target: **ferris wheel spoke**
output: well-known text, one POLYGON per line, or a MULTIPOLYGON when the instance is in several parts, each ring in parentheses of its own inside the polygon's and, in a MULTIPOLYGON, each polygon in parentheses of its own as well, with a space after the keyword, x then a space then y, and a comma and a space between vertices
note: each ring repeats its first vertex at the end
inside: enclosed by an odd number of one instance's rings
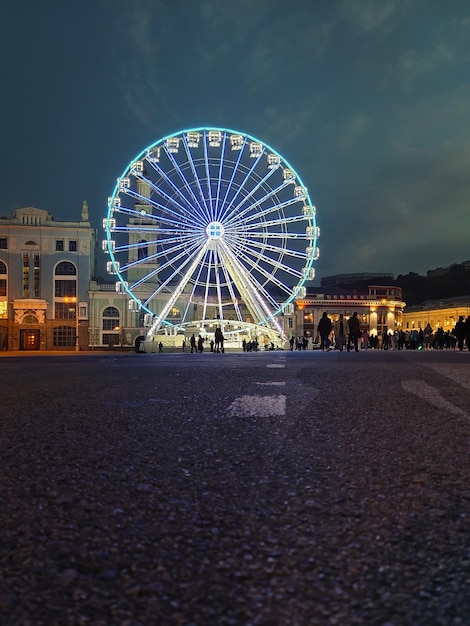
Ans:
POLYGON ((249 169, 244 178, 238 187, 234 195, 225 209, 221 215, 220 219, 227 220, 227 215, 233 215, 233 211, 232 207, 237 197, 241 194, 244 187, 250 179, 259 163, 261 158, 264 153, 264 148, 257 157, 255 157, 252 165, 249 169))
POLYGON ((184 144, 189 164, 192 172, 193 178, 196 184, 201 201, 201 204, 196 200, 197 204, 200 208, 201 212, 207 220, 211 220, 210 211, 207 205, 207 202, 204 195, 200 180, 198 175, 197 170, 193 157, 192 152, 186 140, 185 140, 184 144))
MULTIPOLYGON (((251 240, 249 241, 240 239, 237 243, 242 249, 249 250, 253 248, 260 251, 267 251, 284 256, 305 260, 306 256, 305 252, 298 251, 267 243, 263 243, 256 241, 251 240)), ((254 251, 254 255, 256 256, 256 251, 254 251)))
MULTIPOLYGON (((261 222, 263 228, 279 226, 279 224, 291 224, 299 222, 304 221, 304 216, 299 216, 287 217, 286 215, 285 219, 278 219, 265 221, 261 222)), ((246 226, 247 230, 255 229, 259 227, 259 224, 255 223, 256 224, 247 224, 246 226)))
POLYGON ((249 301, 249 308, 252 308, 256 318, 260 320, 268 320, 277 327, 278 332, 282 334, 282 330, 277 321, 273 318, 273 313, 268 304, 268 300, 274 307, 278 306, 276 302, 258 281, 240 264, 239 259, 230 251, 226 245, 222 244, 222 249, 227 257, 227 263, 232 266, 237 286, 243 295, 249 301), (260 295, 263 294, 267 301, 260 295))
POLYGON ((233 286, 232 280, 226 263, 222 263, 222 269, 224 276, 232 302, 234 306, 236 316, 238 321, 243 321, 243 317, 238 303, 238 299, 235 293, 233 286))
MULTIPOLYGON (((195 303, 196 297, 196 290, 198 285, 201 284, 203 269, 205 266, 208 253, 210 257, 211 252, 210 250, 206 250, 205 254, 201 261, 199 265, 198 271, 194 280, 191 292, 189 296, 182 320, 184 322, 188 315, 191 305, 198 304, 195 303)), ((207 316, 205 315, 205 309, 203 312, 203 320, 207 316)))
POLYGON ((286 284, 276 277, 276 272, 280 270, 299 279, 303 276, 301 272, 283 264, 266 256, 261 259, 258 259, 254 262, 255 257, 252 258, 244 252, 240 250, 237 250, 238 256, 240 262, 245 261, 247 271, 255 268, 257 272, 276 285, 285 292, 289 294, 292 290, 292 287, 286 284), (258 261, 262 261, 268 265, 273 267, 275 271, 274 272, 270 272, 260 265, 258 261))
MULTIPOLYGON (((163 281, 159 285, 153 292, 150 297, 145 300, 144 305, 148 306, 157 295, 166 292, 168 285, 172 283, 176 277, 181 276, 181 271, 187 266, 191 259, 184 255, 180 255, 174 259, 172 264, 167 264, 167 267, 173 267, 175 261, 183 260, 183 262, 163 281)), ((156 275, 161 268, 159 268, 131 286, 134 288, 146 282, 151 275, 156 275)))
POLYGON ((224 162, 224 158, 226 147, 226 135, 224 133, 222 143, 221 156, 219 160, 219 170, 217 180, 217 189, 215 201, 214 214, 214 219, 219 219, 219 208, 220 192, 222 179, 224 162))
POLYGON ((268 316, 271 312, 266 304, 262 305, 261 300, 259 286, 248 277, 250 276, 238 262, 235 256, 230 253, 230 251, 224 249, 222 256, 233 281, 237 288, 249 312, 253 319, 263 319, 268 310, 268 316))
MULTIPOLYGON (((173 186, 185 199, 188 204, 190 214, 195 214, 198 218, 200 222, 207 218, 207 207, 202 196, 202 205, 198 200, 196 196, 192 190, 191 186, 178 162, 172 153, 166 148, 166 152, 169 159, 183 184, 184 188, 189 194, 192 199, 192 202, 182 194, 178 187, 173 184, 173 186)), ((187 157, 192 159, 191 153, 189 148, 187 148, 187 157)))
POLYGON ((310 241, 312 237, 304 233, 294 233, 286 231, 285 232, 263 231, 256 232, 244 232, 244 238, 248 240, 267 239, 265 238, 274 239, 297 239, 305 241, 310 241))
MULTIPOLYGON (((203 319, 207 319, 207 310, 209 293, 210 281, 210 273, 212 265, 213 254, 213 250, 209 249, 204 260, 204 265, 201 264, 200 272, 201 280, 201 284, 204 289, 203 311, 202 314, 203 319), (205 281, 202 277, 202 272, 204 266, 206 270, 206 276, 205 281)), ((193 294, 196 290, 196 282, 193 287, 193 294)), ((187 304, 189 306, 191 302, 191 298, 187 304)))
POLYGON ((277 221, 280 223, 284 223, 288 219, 299 217, 299 220, 305 220, 305 216, 301 214, 287 218, 284 213, 284 209, 296 204, 298 201, 297 197, 287 200, 268 207, 262 210, 255 212, 252 211, 262 204, 262 201, 254 203, 250 208, 251 214, 244 218, 244 221, 247 225, 256 220, 256 224, 261 220, 259 219, 272 213, 278 215, 277 221))
POLYGON ((143 219, 150 221, 170 223, 180 227, 187 227, 187 223, 184 222, 181 214, 176 212, 169 208, 159 204, 152 200, 149 200, 149 204, 164 210, 170 215, 180 219, 176 220, 162 215, 157 215, 146 213, 143 215, 141 211, 136 209, 122 206, 117 208, 113 208, 113 212, 115 213, 128 215, 134 218, 143 219))
MULTIPOLYGON (((154 160, 150 161, 151 166, 158 174, 162 179, 183 203, 178 202, 175 197, 165 192, 162 188, 161 184, 149 180, 153 190, 160 196, 173 205, 178 207, 189 217, 198 217, 198 213, 194 211, 196 206, 201 209, 191 189, 191 188, 181 169, 171 153, 166 149, 166 153, 169 159, 183 184, 184 188, 190 195, 193 199, 193 203, 189 199, 173 181, 171 178, 154 160)), ((166 208, 163 204, 162 209, 166 208)))
POLYGON ((196 256, 189 268, 187 272, 183 275, 179 284, 171 296, 154 322, 149 333, 160 327, 160 326, 167 316, 168 313, 174 305, 184 289, 200 262, 204 256, 208 246, 209 246, 209 240, 196 256))
POLYGON ((220 204, 220 211, 217 219, 221 221, 225 219, 224 207, 226 206, 228 196, 232 190, 232 186, 241 161, 242 156, 246 145, 246 139, 244 136, 243 142, 238 151, 238 156, 236 161, 231 169, 231 175, 227 185, 223 200, 220 204))
MULTIPOLYGON (((300 279, 302 275, 300 271, 282 262, 280 258, 274 259, 266 255, 261 256, 253 255, 252 251, 250 250, 248 255, 246 250, 244 250, 244 255, 240 252, 240 256, 242 256, 246 259, 252 259, 252 263, 256 269, 262 273, 267 277, 274 279, 276 272, 281 271, 298 279, 300 279), (264 266, 270 266, 276 271, 273 273, 269 272, 264 266), (259 265, 262 261, 263 266, 259 265)), ((288 289, 290 289, 290 287, 283 285, 288 289)))
POLYGON ((290 181, 285 181, 274 189, 270 189, 265 195, 251 203, 245 209, 241 210, 242 208, 249 199, 255 196, 257 191, 264 185, 266 184, 270 176, 276 171, 272 169, 266 175, 250 192, 243 197, 239 204, 231 207, 230 214, 226 215, 225 218, 229 224, 233 218, 240 219, 246 214, 251 212, 253 208, 260 205, 282 191, 285 188, 291 184, 290 181))
MULTIPOLYGON (((198 246, 203 244, 203 240, 201 240, 194 242, 194 239, 182 241, 181 237, 165 240, 166 248, 140 258, 126 264, 121 267, 122 271, 145 264, 158 262, 160 258, 167 258, 168 254, 172 254, 181 250, 189 251, 188 245, 190 244, 193 248, 197 248, 198 246), (168 246, 169 242, 177 244, 169 248, 168 246)), ((162 246, 162 241, 145 241, 115 247, 116 252, 133 250, 140 248, 148 248, 148 246, 155 245, 162 246)), ((158 268, 162 269, 163 265, 158 268)))
POLYGON ((211 221, 214 221, 214 209, 212 197, 211 184, 211 177, 209 163, 208 150, 206 133, 204 133, 203 149, 204 155, 204 164, 206 175, 206 180, 208 196, 209 208, 210 217, 211 221))
POLYGON ((150 255, 144 258, 135 260, 121 267, 122 272, 128 271, 130 269, 149 264, 149 262, 158 263, 159 259, 165 259, 165 263, 159 263, 158 266, 148 273, 138 281, 133 284, 133 288, 144 283, 154 276, 172 266, 175 262, 197 250, 201 246, 196 244, 189 247, 183 244, 172 248, 172 254, 178 253, 177 255, 168 260, 168 250, 164 250, 150 255))

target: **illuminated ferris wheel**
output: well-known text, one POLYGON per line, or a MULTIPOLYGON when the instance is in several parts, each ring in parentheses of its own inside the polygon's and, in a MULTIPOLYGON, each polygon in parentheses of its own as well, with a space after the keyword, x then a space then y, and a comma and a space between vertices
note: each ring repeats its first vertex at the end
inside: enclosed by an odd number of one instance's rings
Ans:
POLYGON ((314 278, 313 262, 318 258, 317 241, 319 234, 313 205, 306 188, 293 168, 272 148, 251 136, 227 129, 198 128, 179 132, 163 138, 148 147, 130 163, 119 178, 110 200, 104 226, 106 233, 103 249, 109 254, 108 271, 118 277, 118 290, 129 294, 131 310, 140 311, 147 320, 148 336, 170 331, 189 332, 195 327, 207 331, 216 324, 223 327, 225 333, 260 331, 284 339, 282 315, 291 310, 295 297, 304 295, 304 282, 314 278))

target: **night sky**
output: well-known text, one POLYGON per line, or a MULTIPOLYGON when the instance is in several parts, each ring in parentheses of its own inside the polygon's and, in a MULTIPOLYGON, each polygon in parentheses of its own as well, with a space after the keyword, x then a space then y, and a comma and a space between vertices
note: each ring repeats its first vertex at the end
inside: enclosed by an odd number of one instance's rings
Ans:
POLYGON ((151 143, 176 131, 203 126, 227 128, 250 134, 273 147, 296 169, 316 206, 321 233, 317 277, 352 272, 424 273, 429 269, 470 259, 470 3, 460 0, 80 0, 10 1, 3 3, 0 26, 1 78, 1 173, 3 180, 0 215, 9 216, 17 207, 34 206, 50 211, 57 219, 79 220, 83 198, 88 201, 93 226, 100 229, 115 182, 132 159, 151 143))

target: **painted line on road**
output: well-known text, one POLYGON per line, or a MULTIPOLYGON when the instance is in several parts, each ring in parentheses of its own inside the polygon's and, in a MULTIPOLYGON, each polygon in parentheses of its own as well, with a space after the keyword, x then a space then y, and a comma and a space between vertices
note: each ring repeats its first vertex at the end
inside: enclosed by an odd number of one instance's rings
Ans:
POLYGON ((286 412, 286 395, 270 396, 257 396, 243 396, 236 398, 234 402, 229 406, 228 412, 231 416, 238 417, 277 417, 284 416, 286 412))
POLYGON ((452 380, 460 385, 466 389, 470 389, 470 368, 462 368, 461 363, 451 365, 429 364, 426 365, 436 371, 443 376, 452 380))
POLYGON ((448 412, 470 420, 470 415, 458 407, 449 402, 444 398, 442 396, 439 390, 429 385, 424 380, 409 380, 403 381, 401 385, 404 390, 421 398, 431 404, 448 412))
POLYGON ((276 368, 281 369, 286 367, 286 365, 284 364, 269 364, 268 363, 267 368, 272 368, 270 369, 276 368))
POLYGON ((271 382, 255 382, 256 385, 263 386, 285 386, 287 382, 283 381, 273 381, 271 382))

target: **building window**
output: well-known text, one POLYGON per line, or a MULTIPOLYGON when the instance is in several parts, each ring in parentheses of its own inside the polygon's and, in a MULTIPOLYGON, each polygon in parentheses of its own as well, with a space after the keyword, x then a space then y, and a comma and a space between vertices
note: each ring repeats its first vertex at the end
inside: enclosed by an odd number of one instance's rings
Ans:
POLYGON ((5 237, 0 237, 0 249, 7 249, 7 238, 5 237))
POLYGON ((76 296, 76 280, 59 280, 55 279, 55 297, 72 297, 76 296))
POLYGON ((119 322, 120 318, 118 309, 114 307, 107 307, 103 312, 102 326, 102 330, 108 331, 115 330, 119 329, 119 322))
POLYGON ((75 240, 70 240, 69 243, 69 251, 72 252, 76 252, 77 250, 77 241, 75 240))
POLYGON ((23 273, 22 290, 22 294, 24 298, 29 297, 29 254, 24 252, 23 257, 23 273))
POLYGON ((145 240, 140 240, 138 243, 138 260, 143 260, 147 259, 148 255, 148 247, 147 243, 149 243, 145 240))
MULTIPOLYGON (((0 301, 0 318, 7 318, 7 302, 5 301, 0 301)), ((0 348, 1 349, 2 349, 1 345, 0 348)))
POLYGON ((55 275, 67 275, 69 276, 76 275, 76 268, 74 264, 70 262, 64 261, 59 263, 56 267, 55 271, 55 275))
POLYGON ((34 254, 33 282, 33 289, 34 297, 38 298, 40 295, 40 259, 39 254, 34 254))
POLYGON ((75 320, 76 312, 76 302, 56 302, 55 305, 55 319, 75 320))
POLYGON ((56 251, 64 251, 64 240, 56 240, 56 248, 55 246, 56 251))
MULTIPOLYGON (((7 278, 0 278, 0 296, 6 297, 7 295, 7 278)), ((6 264, 2 261, 0 261, 0 276, 6 276, 7 272, 6 264)))
POLYGON ((72 347, 75 345, 76 337, 76 328, 69 326, 60 326, 53 329, 53 347, 72 347))

